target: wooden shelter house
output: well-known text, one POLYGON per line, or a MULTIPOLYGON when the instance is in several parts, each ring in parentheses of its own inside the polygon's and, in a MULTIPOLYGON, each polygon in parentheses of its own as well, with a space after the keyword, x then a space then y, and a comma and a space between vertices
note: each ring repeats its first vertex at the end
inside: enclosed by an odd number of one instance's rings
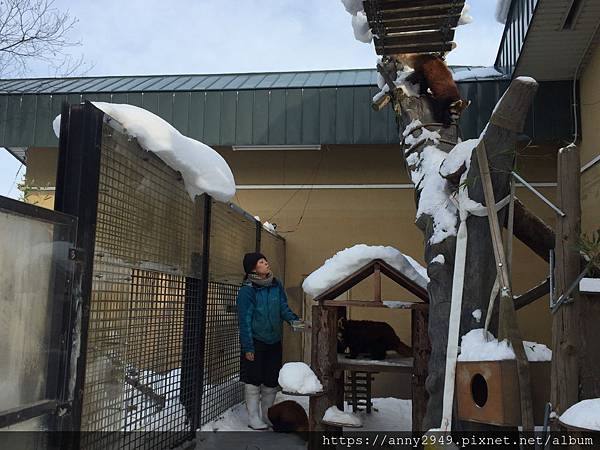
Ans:
POLYGON ((425 384, 430 348, 428 334, 428 291, 383 259, 374 259, 327 290, 314 298, 312 315, 313 319, 311 349, 311 367, 323 385, 323 395, 311 397, 309 415, 311 430, 332 430, 330 425, 321 423, 321 419, 328 408, 334 405, 343 410, 344 390, 356 410, 358 396, 362 393, 365 397, 367 412, 370 412, 370 391, 372 375, 381 372, 410 373, 412 382, 412 430, 420 430, 426 406, 426 395, 425 384), (413 357, 400 365, 396 362, 376 361, 371 362, 351 360, 337 353, 338 320, 346 315, 346 307, 368 307, 407 310, 411 310, 411 330, 413 357), (422 301, 410 302, 388 302, 382 300, 382 274, 413 294, 422 301), (334 300, 370 276, 373 278, 373 298, 368 300, 334 300), (357 374, 366 374, 361 378, 363 391, 357 394, 357 374), (345 372, 350 372, 350 383, 344 387, 345 372))

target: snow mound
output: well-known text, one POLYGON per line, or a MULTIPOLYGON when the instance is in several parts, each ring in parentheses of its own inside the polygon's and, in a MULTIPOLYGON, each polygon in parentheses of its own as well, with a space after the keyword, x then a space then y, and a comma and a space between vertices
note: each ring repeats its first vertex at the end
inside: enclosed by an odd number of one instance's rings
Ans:
POLYGON ((279 373, 278 382, 284 391, 303 394, 315 393, 324 390, 322 385, 310 367, 306 364, 302 362, 291 362, 283 365, 279 373))
POLYGON ((305 280, 302 285, 303 290, 309 295, 316 297, 348 276, 375 259, 381 259, 401 272, 420 286, 426 289, 429 281, 426 269, 409 256, 390 246, 369 246, 362 243, 340 251, 330 258, 319 268, 310 274, 305 280))
MULTIPOLYGON (((155 154, 166 164, 174 170, 179 171, 183 178, 185 187, 192 200, 198 195, 206 193, 219 201, 227 202, 235 195, 235 182, 231 169, 223 158, 214 150, 208 146, 198 141, 183 135, 167 122, 158 116, 142 108, 125 104, 114 104, 102 102, 92 102, 94 106, 101 110, 121 125, 129 136, 136 138, 141 147, 155 154)), ((54 130, 60 129, 60 115, 53 122, 54 130)))
POLYGON ((600 431, 600 398, 581 400, 569 408, 560 416, 560 421, 565 425, 597 431, 600 431))
POLYGON ((323 417, 324 421, 337 423, 350 426, 358 427, 362 426, 362 422, 360 418, 351 413, 347 412, 341 411, 335 406, 330 406, 326 411, 323 417))
MULTIPOLYGON (((513 349, 509 342, 505 340, 499 342, 490 332, 487 332, 482 328, 470 330, 463 338, 462 336, 460 350, 459 361, 492 361, 516 359, 513 349)), ((524 348, 529 361, 550 361, 552 357, 552 352, 548 347, 543 344, 527 341, 523 341, 524 348)))
POLYGON ((498 22, 502 24, 506 23, 512 0, 497 0, 495 13, 495 17, 498 22))

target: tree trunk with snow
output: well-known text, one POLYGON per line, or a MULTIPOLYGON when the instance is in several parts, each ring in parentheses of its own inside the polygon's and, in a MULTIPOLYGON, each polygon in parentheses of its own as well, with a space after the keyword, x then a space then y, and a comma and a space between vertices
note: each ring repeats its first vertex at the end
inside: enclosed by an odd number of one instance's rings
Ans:
MULTIPOLYGON (((459 221, 457 210, 450 205, 450 196, 455 192, 466 189, 469 199, 484 204, 484 197, 477 159, 474 152, 470 158, 450 173, 445 173, 439 189, 444 191, 446 202, 434 206, 427 214, 427 208, 418 208, 421 201, 429 201, 424 192, 423 177, 415 176, 425 163, 428 154, 434 152, 432 139, 424 139, 428 132, 418 129, 406 141, 413 144, 405 154, 410 175, 416 184, 416 201, 418 210, 417 225, 423 232, 425 239, 425 258, 430 279, 428 290, 430 299, 429 320, 429 335, 432 349, 426 386, 429 398, 423 425, 425 429, 440 427, 441 419, 446 353, 456 242, 456 232, 452 233, 452 228, 457 229, 459 221), (454 214, 454 224, 442 223, 434 217, 438 208, 444 208, 454 214), (440 257, 433 261, 440 254, 444 256, 444 263, 440 263, 440 257)), ((521 131, 538 84, 533 80, 516 78, 511 84, 494 111, 488 125, 482 134, 489 162, 496 202, 509 194, 510 173, 514 165, 517 133, 521 131)), ((487 217, 469 216, 466 222, 468 233, 460 330, 461 336, 473 329, 484 326, 471 314, 478 309, 482 311, 482 317, 486 316, 490 295, 496 276, 495 262, 487 217)), ((399 130, 404 130, 416 120, 423 124, 434 123, 432 99, 427 96, 406 96, 397 90, 399 97, 395 109, 399 130)), ((435 148, 449 154, 457 140, 457 127, 451 126, 437 129, 439 136, 435 148)), ((507 207, 499 212, 499 222, 504 224, 507 207)), ((467 144, 472 152, 476 142, 467 144)))

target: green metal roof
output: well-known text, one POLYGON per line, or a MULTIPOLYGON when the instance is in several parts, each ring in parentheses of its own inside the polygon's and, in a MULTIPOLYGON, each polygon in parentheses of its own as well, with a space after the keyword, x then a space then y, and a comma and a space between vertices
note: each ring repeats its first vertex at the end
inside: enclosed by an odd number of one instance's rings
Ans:
MULTIPOLYGON (((212 74, 124 76, 55 78, 21 79, 0 80, 0 93, 11 94, 19 93, 30 94, 35 93, 46 94, 152 92, 210 91, 307 88, 355 86, 370 86, 376 84, 377 74, 376 69, 351 69, 347 70, 335 70, 319 71, 212 74)), ((453 72, 464 75, 464 71, 471 71, 476 67, 460 66, 452 66, 453 72)), ((473 72, 473 80, 477 79, 476 72, 473 72)))
MULTIPOLYGON (((84 78, 0 80, 0 147, 56 147, 58 141, 52 130, 52 120, 60 113, 62 102, 73 104, 86 100, 130 104, 144 108, 160 116, 185 135, 213 146, 247 145, 374 144, 395 144, 399 142, 392 109, 388 107, 377 113, 371 107, 372 98, 379 90, 376 84, 376 71, 372 69, 251 74, 207 75, 179 75, 124 77, 94 77, 84 78)), ((568 84, 541 83, 525 133, 539 139, 569 138, 570 134, 570 88, 568 84)), ((462 96, 473 101, 461 117, 462 137, 468 138, 477 136, 486 124, 494 106, 508 85, 508 80, 501 78, 478 80, 475 75, 486 72, 466 67, 453 67, 454 72, 473 72, 473 78, 462 74, 458 83, 462 96)))

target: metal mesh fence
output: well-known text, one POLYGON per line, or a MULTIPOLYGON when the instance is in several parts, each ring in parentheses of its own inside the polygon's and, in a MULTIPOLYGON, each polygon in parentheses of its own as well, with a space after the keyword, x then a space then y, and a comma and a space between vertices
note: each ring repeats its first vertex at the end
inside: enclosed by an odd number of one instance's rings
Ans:
MULTIPOLYGON (((243 278, 242 258, 244 254, 258 249, 261 226, 256 220, 235 206, 203 197, 192 202, 179 175, 152 154, 145 151, 135 141, 108 125, 103 124, 92 286, 81 424, 81 431, 96 432, 82 434, 81 447, 85 449, 124 448, 172 448, 193 437, 195 428, 216 418, 226 410, 242 400, 242 387, 239 381, 239 332, 235 300, 243 278), (163 431, 159 433, 137 433, 140 431, 163 431)), ((278 277, 282 278, 285 252, 284 240, 270 234, 264 236, 264 245, 278 277)))
POLYGON ((279 279, 283 284, 285 281, 285 241, 283 238, 268 231, 263 228, 261 231, 260 251, 268 258, 271 269, 275 277, 279 279))
POLYGON ((83 434, 82 448, 169 448, 193 436, 188 415, 193 414, 194 401, 184 397, 193 395, 194 389, 182 389, 182 367, 197 367, 195 379, 200 380, 199 364, 200 344, 185 346, 184 329, 186 319, 200 325, 201 302, 197 302, 194 310, 185 310, 186 298, 200 297, 199 289, 190 289, 200 274, 193 263, 194 256, 202 253, 203 210, 201 200, 193 203, 184 188, 179 176, 153 155, 144 151, 133 141, 105 124, 102 141, 92 295, 88 336, 88 347, 81 430, 104 432, 83 434), (170 433, 104 433, 108 431, 150 431, 167 429, 170 433))

